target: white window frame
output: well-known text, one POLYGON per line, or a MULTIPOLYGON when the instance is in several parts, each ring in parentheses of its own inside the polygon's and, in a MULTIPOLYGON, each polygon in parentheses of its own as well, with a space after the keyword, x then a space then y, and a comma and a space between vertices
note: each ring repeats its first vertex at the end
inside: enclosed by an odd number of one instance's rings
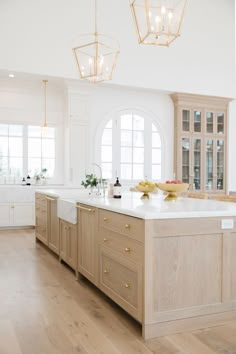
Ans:
MULTIPOLYGON (((134 108, 128 108, 115 111, 107 115, 100 125, 97 131, 95 142, 95 146, 100 148, 94 151, 95 160, 101 165, 101 154, 102 138, 103 132, 106 127, 107 123, 112 119, 112 124, 120 124, 120 116, 127 114, 133 115, 137 115, 144 118, 144 123, 149 120, 149 127, 152 128, 152 123, 155 126, 160 137, 161 143, 161 176, 160 180, 163 180, 164 172, 163 164, 164 158, 164 141, 162 132, 159 124, 157 119, 152 113, 144 111, 140 109, 134 108)), ((116 130, 112 128, 112 181, 118 176, 120 177, 120 153, 121 149, 119 138, 120 140, 120 134, 116 134, 118 130, 120 133, 120 127, 116 130)), ((152 162, 148 163, 149 160, 152 159, 152 145, 146 142, 150 141, 150 137, 152 133, 152 129, 147 130, 144 126, 144 147, 145 145, 144 154, 144 174, 147 179, 152 179, 152 162)), ((122 179, 122 183, 127 186, 132 185, 141 179, 126 180, 122 179)))
MULTIPOLYGON (((52 178, 48 178, 47 181, 47 185, 63 184, 63 158, 64 156, 62 148, 63 144, 58 143, 62 141, 63 137, 62 128, 61 130, 59 126, 49 126, 50 128, 54 128, 55 130, 55 166, 54 175, 52 178)), ((23 133, 22 137, 23 141, 23 176, 21 177, 27 177, 28 171, 28 137, 29 139, 28 132, 28 126, 35 126, 39 127, 39 124, 36 124, 29 121, 30 122, 24 122, 0 121, 0 124, 13 125, 18 125, 23 127, 23 133)), ((6 184, 11 183, 13 183, 7 180, 7 177, 6 179, 6 184)), ((33 176, 30 177, 33 178, 33 176)))

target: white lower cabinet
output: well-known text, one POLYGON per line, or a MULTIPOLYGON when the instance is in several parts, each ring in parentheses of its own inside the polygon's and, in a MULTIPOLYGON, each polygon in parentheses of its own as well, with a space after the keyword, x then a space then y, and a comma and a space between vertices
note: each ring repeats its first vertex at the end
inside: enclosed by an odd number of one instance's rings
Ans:
POLYGON ((34 224, 34 203, 3 203, 5 204, 0 204, 0 227, 21 226, 33 226, 34 224))

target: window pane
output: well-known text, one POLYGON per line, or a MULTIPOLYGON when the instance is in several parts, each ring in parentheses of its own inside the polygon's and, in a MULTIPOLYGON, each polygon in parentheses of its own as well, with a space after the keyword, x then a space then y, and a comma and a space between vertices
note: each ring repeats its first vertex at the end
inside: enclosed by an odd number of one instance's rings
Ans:
POLYGON ((9 156, 22 157, 23 155, 23 143, 22 138, 12 137, 10 137, 9 140, 9 156))
POLYGON ((155 148, 160 148, 161 146, 161 141, 159 133, 152 133, 152 147, 155 148))
POLYGON ((128 115, 129 114, 125 115, 122 115, 121 118, 121 129, 133 130, 132 129, 132 115, 128 115))
POLYGON ((121 131, 121 146, 132 146, 132 132, 125 131, 121 131))
POLYGON ((0 137, 0 156, 8 156, 8 138, 6 137, 0 137))
POLYGON ((140 117, 141 116, 134 115, 133 120, 133 129, 136 130, 142 130, 143 132, 144 128, 144 118, 140 117))
POLYGON ((8 158, 6 157, 0 157, 0 175, 2 176, 6 176, 8 173, 8 158))
POLYGON ((31 137, 41 137, 41 131, 42 131, 41 127, 35 126, 28 126, 28 136, 31 137))
POLYGON ((110 146, 102 146, 102 162, 111 162, 112 160, 112 147, 110 146))
POLYGON ((9 128, 9 135, 14 136, 22 136, 23 134, 23 126, 21 125, 10 125, 9 128))
POLYGON ((54 139, 42 139, 42 157, 54 158, 55 156, 55 143, 54 139))
POLYGON ((133 162, 136 163, 143 163, 144 161, 144 148, 134 148, 133 151, 133 162))
POLYGON ((121 150, 121 162, 126 162, 131 163, 132 161, 132 148, 130 148, 122 147, 121 150))
POLYGON ((102 167, 101 165, 102 168, 103 178, 110 179, 112 178, 112 163, 102 163, 102 167))
POLYGON ((152 149, 152 163, 155 164, 157 163, 158 164, 162 163, 161 162, 161 150, 159 149, 152 149))
POLYGON ((153 123, 152 125, 152 132, 157 132, 157 128, 156 127, 153 123))
POLYGON ((31 157, 41 157, 41 139, 35 138, 29 138, 28 141, 28 156, 31 157))
POLYGON ((28 161, 28 172, 30 175, 32 177, 40 173, 42 169, 41 164, 41 158, 29 158, 28 161))
POLYGON ((10 176, 21 177, 23 174, 23 160, 22 156, 21 158, 13 157, 15 158, 10 157, 9 162, 9 172, 10 176))
POLYGON ((102 136, 102 145, 112 145, 112 130, 110 129, 105 129, 102 136))
MULTIPOLYGON (((54 140, 55 136, 55 128, 48 127, 44 133, 44 137, 49 138, 53 138, 54 140)), ((40 128, 41 130, 41 127, 40 128)))
POLYGON ((6 136, 7 134, 8 136, 8 125, 4 124, 0 124, 0 135, 6 136))
POLYGON ((121 179, 132 179, 132 165, 130 164, 121 164, 121 179))
POLYGON ((47 169, 47 171, 46 175, 49 177, 53 177, 55 168, 55 159, 43 159, 42 162, 42 169, 47 169))
POLYGON ((144 145, 144 133, 142 132, 134 132, 133 135, 133 145, 137 147, 143 147, 144 145))
POLYGON ((111 130, 112 126, 112 120, 110 120, 107 124, 105 128, 108 129, 106 128, 110 128, 111 130))
POLYGON ((134 164, 133 167, 133 179, 144 179, 144 168, 143 164, 134 164))
POLYGON ((152 179, 155 180, 161 180, 161 165, 152 165, 152 179))

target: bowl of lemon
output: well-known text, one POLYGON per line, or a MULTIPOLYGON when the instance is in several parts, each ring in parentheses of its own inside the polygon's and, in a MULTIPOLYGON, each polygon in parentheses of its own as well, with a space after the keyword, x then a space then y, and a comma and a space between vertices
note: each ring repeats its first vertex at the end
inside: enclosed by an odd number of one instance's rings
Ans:
POLYGON ((143 194, 141 197, 141 199, 149 199, 149 193, 152 193, 156 191, 157 189, 157 184, 151 181, 146 180, 138 183, 139 184, 135 186, 134 190, 140 192, 144 193, 143 194))

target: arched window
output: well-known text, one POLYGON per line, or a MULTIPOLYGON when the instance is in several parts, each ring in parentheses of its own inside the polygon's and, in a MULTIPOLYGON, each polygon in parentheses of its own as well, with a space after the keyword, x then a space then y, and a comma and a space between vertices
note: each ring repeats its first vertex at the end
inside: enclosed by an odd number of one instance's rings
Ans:
POLYGON ((125 181, 140 180, 146 178, 154 180, 161 180, 161 156, 161 137, 155 124, 152 120, 135 113, 121 113, 119 116, 109 120, 104 129, 102 134, 101 145, 101 163, 104 177, 110 179, 119 176, 121 180, 125 181))

